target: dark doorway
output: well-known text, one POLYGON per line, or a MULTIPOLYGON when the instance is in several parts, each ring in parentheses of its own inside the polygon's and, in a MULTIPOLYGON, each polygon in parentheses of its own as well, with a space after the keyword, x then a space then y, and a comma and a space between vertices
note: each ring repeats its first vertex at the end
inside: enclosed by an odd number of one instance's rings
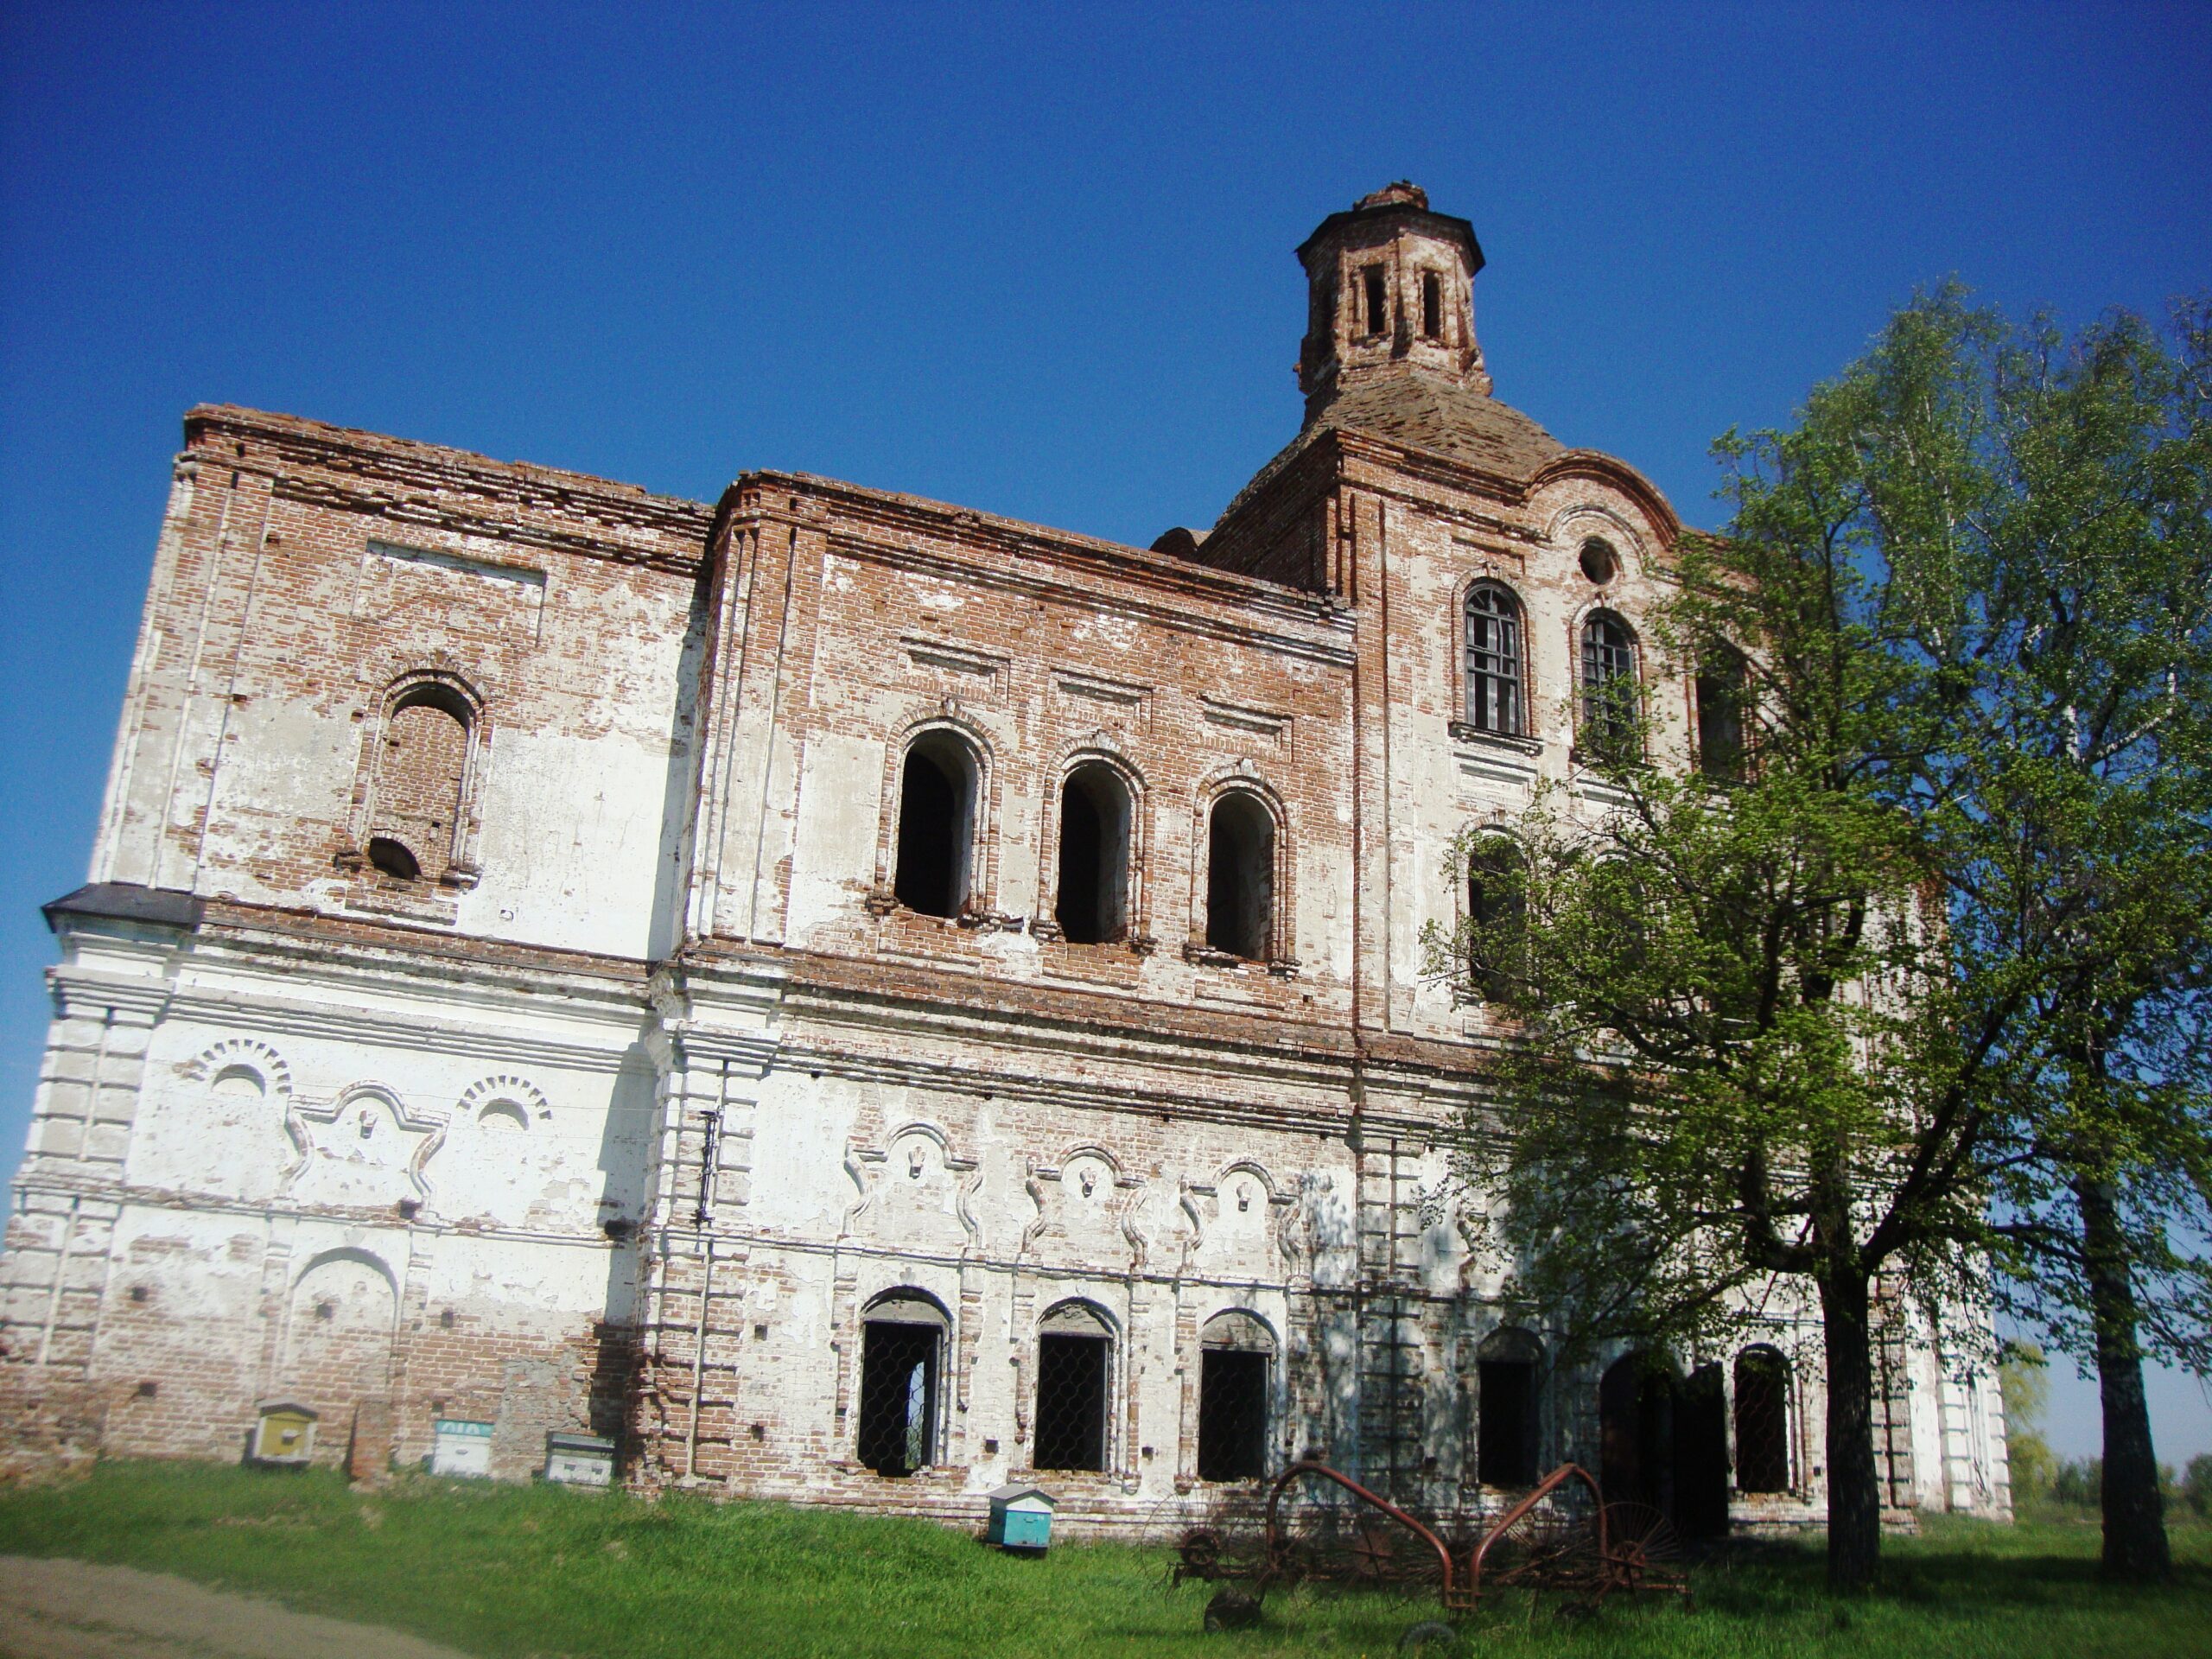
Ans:
POLYGON ((938 1325, 872 1319, 864 1323, 856 1452, 861 1462, 880 1474, 902 1478, 932 1463, 942 1332, 938 1325))
POLYGON ((1787 1364, 1780 1353, 1770 1347, 1758 1346, 1745 1350, 1734 1361, 1737 1489, 1745 1493, 1783 1492, 1789 1490, 1787 1364))
POLYGON ((1105 1468, 1106 1422, 1111 1340, 1105 1336, 1047 1332, 1039 1337, 1034 1467, 1039 1470, 1102 1471, 1105 1468))
POLYGON ((1266 1472, 1267 1402, 1269 1363, 1266 1353, 1211 1348, 1203 1351, 1198 1418, 1198 1474, 1202 1480, 1227 1481, 1260 1478, 1266 1472))
POLYGON ((975 787, 975 766, 961 744, 939 732, 918 739, 908 753, 903 766, 893 896, 902 906, 924 914, 949 918, 957 915, 968 899, 968 865, 975 787))
POLYGON ((1121 779, 1107 766, 1091 762, 1075 770, 1064 785, 1060 830, 1058 891, 1055 918, 1065 937, 1073 944, 1109 943, 1125 938, 1131 810, 1129 793, 1121 779))
POLYGON ((1237 791, 1222 796, 1211 812, 1206 942, 1210 947, 1250 961, 1267 961, 1273 916, 1274 823, 1266 808, 1253 796, 1237 791))
POLYGON ((1535 1365, 1523 1359, 1482 1359, 1478 1365, 1479 1412, 1478 1421, 1478 1477, 1484 1484, 1520 1489, 1535 1484, 1538 1461, 1535 1365))
POLYGON ((1726 1403, 1721 1366, 1713 1363, 1696 1369, 1682 1386, 1676 1410, 1676 1484, 1675 1524, 1686 1539, 1725 1537, 1728 1529, 1729 1469, 1726 1403))
POLYGON ((1604 1374, 1599 1392, 1601 1458, 1600 1479, 1607 1503, 1639 1503, 1671 1517, 1675 1510, 1675 1381, 1670 1373, 1642 1355, 1630 1355, 1616 1363, 1604 1374))

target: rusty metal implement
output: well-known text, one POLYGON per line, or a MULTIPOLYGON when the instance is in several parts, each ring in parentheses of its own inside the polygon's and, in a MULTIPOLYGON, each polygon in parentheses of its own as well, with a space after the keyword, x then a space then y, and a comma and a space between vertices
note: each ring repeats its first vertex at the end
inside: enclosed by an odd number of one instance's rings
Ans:
POLYGON ((1326 1464, 1308 1460, 1287 1466, 1269 1489, 1259 1536, 1239 1544, 1213 1528, 1192 1528, 1180 1539, 1176 1578, 1249 1581, 1258 1596, 1274 1586, 1313 1580, 1435 1591, 1446 1612, 1473 1611, 1486 1591, 1511 1587, 1552 1592, 1594 1606, 1610 1594, 1651 1592, 1690 1596, 1688 1580, 1676 1564, 1679 1543, 1664 1516, 1637 1504, 1607 1504, 1595 1477, 1572 1463, 1557 1468, 1490 1524, 1477 1541, 1451 1541, 1422 1519, 1326 1464), (1291 1487, 1309 1479, 1328 1482, 1351 1496, 1360 1507, 1351 1515, 1284 1503, 1291 1487))

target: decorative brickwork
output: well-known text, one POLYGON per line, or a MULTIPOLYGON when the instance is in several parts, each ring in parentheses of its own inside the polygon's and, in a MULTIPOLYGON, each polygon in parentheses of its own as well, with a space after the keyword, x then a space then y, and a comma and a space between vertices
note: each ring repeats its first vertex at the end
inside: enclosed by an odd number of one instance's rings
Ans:
MULTIPOLYGON (((1483 1433, 1523 1461, 1599 1455, 1599 1375, 1545 1370, 1548 1332, 1499 1336, 1498 1291, 1434 1204, 1454 1116, 1478 1096, 1493 1029, 1476 988, 1427 976, 1418 937, 1471 900, 1445 850, 1468 822, 1509 829, 1541 777, 1607 809, 1577 760, 1581 625, 1598 606, 1630 632, 1666 582, 1675 518, 1628 466, 1560 445, 1496 398, 1474 330, 1472 229, 1396 186, 1330 219, 1309 243, 1305 427, 1213 526, 1141 550, 798 474, 745 473, 712 508, 573 474, 228 407, 188 415, 87 887, 54 905, 55 1015, 0 1274, 0 1400, 21 1457, 240 1456, 264 1404, 314 1410, 317 1459, 364 1476, 428 1458, 436 1422, 487 1425, 495 1476, 527 1476, 555 1431, 615 1436, 626 1480, 977 1520, 988 1489, 1049 1462, 1062 1528, 1167 1524, 1248 1492, 1249 1471, 1316 1452, 1442 1513, 1500 1502, 1478 1465, 1483 1433), (1484 1365, 1523 1398, 1482 1429, 1484 1365)), ((1926 1371, 1937 1333, 1894 1325, 1884 1407, 1893 1502, 2002 1509, 2003 1427, 1988 1378, 1926 1371)), ((1736 1497, 1746 1524, 1817 1520, 1824 1505, 1817 1344, 1802 1304, 1770 1300, 1789 1487, 1736 1497)), ((1633 662, 1659 765, 1690 765, 1693 679, 1646 652, 1633 662)))

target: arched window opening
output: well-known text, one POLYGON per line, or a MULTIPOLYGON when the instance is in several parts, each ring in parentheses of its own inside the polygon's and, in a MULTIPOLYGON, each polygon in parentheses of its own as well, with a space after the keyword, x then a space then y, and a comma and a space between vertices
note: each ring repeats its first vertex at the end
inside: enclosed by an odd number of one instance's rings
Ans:
POLYGON ((1076 944, 1109 943, 1126 938, 1132 806, 1129 791, 1122 778, 1109 766, 1092 761, 1076 768, 1064 784, 1059 840, 1059 878, 1055 918, 1065 938, 1076 944))
POLYGON ((463 801, 474 710, 458 690, 431 681, 410 687, 394 702, 386 718, 377 768, 374 814, 365 849, 371 865, 402 881, 441 877, 452 867, 463 801))
POLYGON ((1240 1310, 1217 1314, 1202 1329, 1197 1470, 1199 1479, 1212 1481, 1256 1479, 1266 1475, 1270 1369, 1275 1344, 1267 1326, 1255 1316, 1240 1310))
POLYGON ((946 732, 927 732, 910 747, 903 765, 893 895, 900 904, 919 913, 946 918, 957 916, 969 899, 970 864, 978 772, 974 755, 965 744, 946 732))
POLYGON ((1385 268, 1379 264, 1363 267, 1362 276, 1365 304, 1365 334, 1370 339, 1384 335, 1389 330, 1389 316, 1385 281, 1385 268))
POLYGON ((1709 1363, 1693 1370, 1681 1387, 1676 1412, 1676 1526, 1687 1538, 1719 1538, 1727 1533, 1730 1474, 1726 1406, 1721 1366, 1709 1363))
POLYGON ((1677 1383, 1671 1371, 1643 1354, 1631 1354, 1615 1363, 1602 1376, 1599 1390, 1600 1442, 1600 1481, 1607 1503, 1640 1503, 1671 1516, 1675 1507, 1675 1410, 1677 1383))
POLYGON ((906 1477, 934 1463, 941 1365, 949 1321, 936 1300, 917 1290, 891 1291, 870 1303, 863 1317, 856 1453, 861 1464, 884 1476, 906 1477))
POLYGON ((1467 873, 1468 964, 1473 990, 1486 1000, 1502 1001, 1509 995, 1516 980, 1525 973, 1526 868, 1519 848, 1501 834, 1483 836, 1469 855, 1467 873))
POLYGON ((1738 1490, 1746 1493, 1786 1492, 1790 1486, 1788 1421, 1789 1377, 1787 1362, 1775 1348, 1761 1345, 1744 1350, 1734 1361, 1734 1421, 1738 1490))
POLYGON ((1424 273, 1421 281, 1422 322, 1422 337, 1431 340, 1441 340, 1443 330, 1441 282, 1436 272, 1424 273))
POLYGON ((1081 1303, 1065 1303, 1049 1312, 1039 1325, 1033 1467, 1039 1470, 1103 1471, 1107 1466, 1108 1421, 1113 1341, 1110 1328, 1096 1311, 1081 1303))
POLYGON ((1525 734, 1522 632, 1520 607, 1511 594, 1503 588, 1484 582, 1470 591, 1465 604, 1465 720, 1478 730, 1511 736, 1525 734))
POLYGON ((1639 755, 1638 688, 1633 639, 1624 623, 1611 613, 1599 613, 1586 620, 1581 633, 1581 744, 1594 757, 1620 762, 1632 760, 1639 755))
POLYGON ((1723 647, 1708 658, 1694 681, 1699 769, 1705 778, 1726 784, 1740 781, 1745 772, 1745 753, 1746 671, 1743 658, 1733 651, 1723 647))
POLYGON ((1250 961, 1268 959, 1274 904, 1274 825, 1267 808, 1251 794, 1234 790, 1217 799, 1210 816, 1206 944, 1211 947, 1250 961))
POLYGON ((1522 1488, 1534 1485, 1539 1477, 1539 1380, 1542 1355, 1541 1342, 1527 1331, 1507 1327, 1489 1335, 1478 1351, 1478 1477, 1482 1483, 1498 1487, 1522 1488))

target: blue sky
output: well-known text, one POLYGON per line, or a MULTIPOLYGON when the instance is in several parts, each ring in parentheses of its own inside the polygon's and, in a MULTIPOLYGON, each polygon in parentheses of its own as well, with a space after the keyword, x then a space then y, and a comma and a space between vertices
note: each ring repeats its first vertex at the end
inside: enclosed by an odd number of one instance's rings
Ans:
MULTIPOLYGON (((742 469, 798 467, 1133 542, 1211 519, 1297 426, 1294 364, 1305 300, 1292 249, 1325 214, 1400 176, 1473 221, 1491 263, 1478 284, 1478 326, 1500 393, 1568 442, 1612 450, 1645 470, 1694 524, 1715 519, 1707 443, 1726 427, 1784 422, 1809 385, 1843 365, 1912 289, 1953 273, 2011 308, 2048 305, 2069 321, 2212 286, 2212 6, 1878 5, 1080 8, 66 5, 9 1, 0 10, 0 1161, 20 1148, 48 1011, 40 975, 53 953, 35 907, 81 881, 181 413, 195 401, 231 401, 594 473, 708 500, 742 469)), ((2152 1384, 2162 1456, 2212 1451, 2212 1406, 2195 1382, 2164 1376, 2152 1384)), ((2062 1452, 2096 1449, 2094 1390, 2060 1368, 2050 1426, 2062 1452)))

